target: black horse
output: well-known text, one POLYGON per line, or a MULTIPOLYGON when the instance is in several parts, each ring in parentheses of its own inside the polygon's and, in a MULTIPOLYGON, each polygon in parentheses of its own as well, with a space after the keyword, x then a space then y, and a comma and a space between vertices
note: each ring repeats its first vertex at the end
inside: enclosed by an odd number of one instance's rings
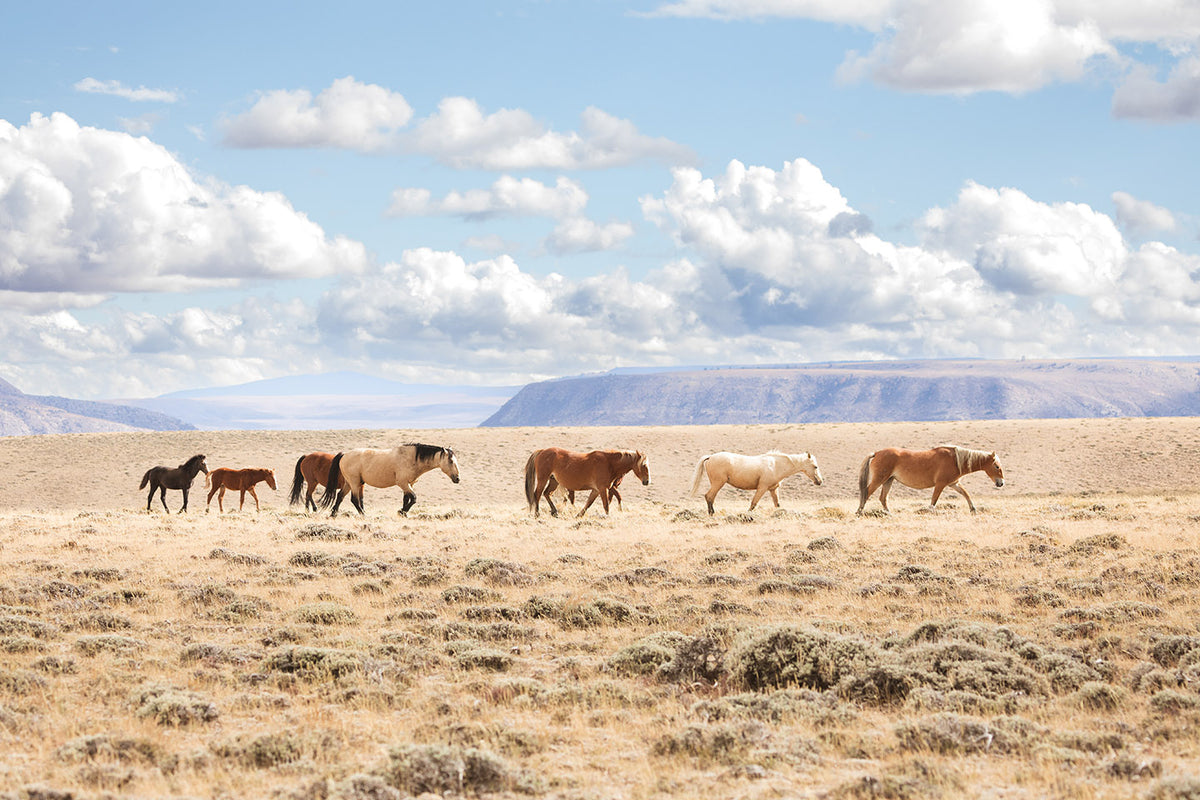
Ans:
POLYGON ((198 472, 208 473, 204 455, 198 453, 179 466, 175 468, 156 466, 147 471, 143 477, 139 489, 144 489, 149 483, 150 487, 147 503, 147 510, 150 510, 153 497, 156 491, 160 491, 160 498, 165 510, 170 513, 165 500, 166 489, 183 490, 183 504, 179 514, 187 511, 188 492, 198 472))

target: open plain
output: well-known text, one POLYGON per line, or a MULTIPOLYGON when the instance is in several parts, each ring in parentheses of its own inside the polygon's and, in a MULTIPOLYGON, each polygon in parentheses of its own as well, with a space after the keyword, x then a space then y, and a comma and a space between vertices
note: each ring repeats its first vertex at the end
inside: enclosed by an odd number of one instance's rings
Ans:
POLYGON ((346 799, 476 795, 555 798, 1200 797, 1200 419, 1162 418, 975 422, 681 427, 125 433, 3 438, 0 444, 0 796, 6 798, 156 797, 346 799), (366 489, 366 516, 309 514, 286 504, 294 464, 300 454, 420 441, 454 448, 463 474, 457 486, 436 470, 416 483, 417 506, 402 518, 400 490, 366 489), (524 505, 522 469, 531 449, 638 448, 651 455, 652 485, 623 482, 624 509, 536 520, 524 505), (963 479, 980 513, 950 492, 928 513, 928 493, 895 487, 885 516, 874 498, 857 518, 857 468, 867 453, 884 446, 927 447, 946 442, 998 452, 1008 484, 998 491, 981 473, 963 479), (697 459, 716 450, 759 451, 813 452, 826 479, 818 488, 799 475, 782 484, 779 511, 766 499, 751 515, 746 492, 723 489, 709 518, 702 498, 688 496, 697 459), (263 510, 206 508, 202 475, 192 489, 187 515, 167 514, 136 487, 148 467, 178 464, 203 452, 210 467, 273 467, 279 490, 258 487, 263 510))

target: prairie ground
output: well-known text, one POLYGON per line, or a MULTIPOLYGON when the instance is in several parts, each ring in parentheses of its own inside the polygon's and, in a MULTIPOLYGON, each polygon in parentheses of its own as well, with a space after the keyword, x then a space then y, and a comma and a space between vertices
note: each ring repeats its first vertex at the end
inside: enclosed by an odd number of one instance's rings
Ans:
POLYGON ((1137 419, 845 425, 298 432, 204 432, 0 438, 0 798, 192 797, 367 798, 478 795, 578 798, 721 797, 1200 797, 1200 419, 1137 419), (412 440, 452 446, 462 465, 460 485, 433 471, 417 482, 418 504, 403 518, 399 490, 367 489, 366 516, 307 514, 286 504, 292 466, 299 454, 412 440), (641 448, 651 456, 652 485, 624 481, 624 509, 556 519, 526 511, 520 472, 530 449, 549 446, 641 448), (1008 485, 998 491, 980 474, 963 479, 980 513, 951 493, 930 514, 927 493, 895 488, 885 516, 874 498, 857 518, 857 469, 864 455, 883 445, 924 447, 948 441, 999 453, 1008 485), (724 489, 712 518, 689 492, 696 459, 721 448, 751 453, 812 451, 826 478, 821 488, 798 476, 750 514, 747 493, 724 489), (211 467, 274 467, 280 491, 258 487, 263 509, 238 511, 236 494, 206 512, 201 475, 185 515, 167 514, 135 487, 147 467, 178 464, 200 451, 211 467))

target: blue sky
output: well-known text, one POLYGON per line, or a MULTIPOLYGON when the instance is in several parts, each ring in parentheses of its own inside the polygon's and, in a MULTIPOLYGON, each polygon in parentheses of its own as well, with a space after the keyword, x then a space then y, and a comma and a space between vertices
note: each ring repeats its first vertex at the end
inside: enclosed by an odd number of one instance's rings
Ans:
POLYGON ((863 358, 1153 356, 1195 354, 1200 327, 1200 166, 1200 3, 1162 0, 708 0, 445 2, 433 3, 137 3, 7 4, 0 38, 0 376, 26 391, 90 398, 135 397, 299 373, 352 370, 418 383, 513 383, 622 366, 820 361, 863 358))

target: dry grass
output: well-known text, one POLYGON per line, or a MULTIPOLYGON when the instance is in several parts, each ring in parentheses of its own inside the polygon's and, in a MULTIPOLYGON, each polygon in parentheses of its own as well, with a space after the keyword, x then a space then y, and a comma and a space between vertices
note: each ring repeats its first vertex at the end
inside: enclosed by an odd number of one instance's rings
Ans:
POLYGON ((464 464, 460 487, 433 473, 417 484, 418 506, 408 518, 398 517, 399 491, 368 493, 367 516, 311 517, 283 505, 290 463, 303 452, 413 437, 402 433, 205 433, 0 439, 0 798, 198 797, 377 798, 440 794, 616 798, 665 796, 968 797, 990 788, 1003 797, 1192 797, 1200 769, 1200 486, 1179 458, 1197 463, 1194 420, 1106 420, 939 425, 425 432, 418 438, 454 446, 464 464), (651 453, 655 486, 624 485, 625 511, 580 519, 531 519, 520 495, 519 468, 530 447, 544 444, 638 446, 651 453), (896 490, 893 515, 854 517, 856 467, 867 451, 886 444, 931 444, 947 440, 1000 450, 1011 485, 998 493, 982 479, 965 481, 982 512, 972 517, 956 497, 925 514, 926 494, 896 490), (264 492, 262 513, 206 513, 198 486, 186 517, 147 513, 136 480, 154 463, 178 463, 194 451, 206 451, 211 466, 274 466, 281 493, 264 492), (722 492, 714 519, 703 514, 703 498, 686 498, 695 459, 712 449, 813 450, 826 474, 826 487, 784 484, 781 512, 765 506, 748 516, 745 493, 722 492), (57 495, 47 479, 53 464, 80 479, 57 495))

